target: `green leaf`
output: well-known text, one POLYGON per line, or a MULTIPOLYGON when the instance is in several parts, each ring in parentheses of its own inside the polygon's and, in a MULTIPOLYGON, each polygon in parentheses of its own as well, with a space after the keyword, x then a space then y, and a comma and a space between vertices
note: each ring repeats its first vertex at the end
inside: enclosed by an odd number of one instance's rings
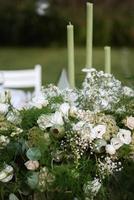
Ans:
POLYGON ((31 189, 35 189, 37 187, 38 183, 38 173, 36 172, 30 172, 27 177, 27 182, 31 189))
POLYGON ((31 160, 39 160, 41 157, 41 153, 39 149, 35 147, 28 149, 28 151, 26 153, 27 158, 31 160))
POLYGON ((9 196, 9 200, 19 200, 15 194, 11 193, 9 196))

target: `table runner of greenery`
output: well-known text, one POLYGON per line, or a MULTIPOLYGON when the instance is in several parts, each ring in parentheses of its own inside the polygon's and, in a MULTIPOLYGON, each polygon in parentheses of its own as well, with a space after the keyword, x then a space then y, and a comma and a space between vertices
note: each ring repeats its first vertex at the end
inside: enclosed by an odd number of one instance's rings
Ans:
POLYGON ((130 88, 122 86, 121 82, 117 80, 110 74, 106 74, 101 71, 99 72, 93 69, 83 69, 87 74, 81 89, 72 89, 60 90, 55 85, 50 85, 43 87, 41 92, 38 96, 33 98, 26 108, 19 110, 14 109, 10 103, 10 95, 8 92, 0 94, 0 199, 4 200, 8 199, 12 200, 23 199, 48 199, 53 200, 68 199, 83 200, 98 199, 102 200, 109 199, 129 199, 133 199, 133 177, 134 165, 133 161, 134 157, 134 91, 130 88))

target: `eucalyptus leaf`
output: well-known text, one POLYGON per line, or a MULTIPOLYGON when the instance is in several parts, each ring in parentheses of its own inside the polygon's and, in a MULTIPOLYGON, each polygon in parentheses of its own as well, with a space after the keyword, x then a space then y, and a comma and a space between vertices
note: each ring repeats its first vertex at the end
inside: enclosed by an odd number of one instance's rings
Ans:
POLYGON ((34 147, 33 148, 29 148, 27 152, 26 153, 27 158, 31 160, 39 160, 41 157, 41 153, 39 149, 34 147))
POLYGON ((38 183, 38 173, 36 172, 31 172, 33 173, 29 173, 27 177, 27 182, 31 189, 35 189, 37 187, 38 183))
POLYGON ((11 193, 9 196, 9 200, 19 200, 15 194, 11 193))

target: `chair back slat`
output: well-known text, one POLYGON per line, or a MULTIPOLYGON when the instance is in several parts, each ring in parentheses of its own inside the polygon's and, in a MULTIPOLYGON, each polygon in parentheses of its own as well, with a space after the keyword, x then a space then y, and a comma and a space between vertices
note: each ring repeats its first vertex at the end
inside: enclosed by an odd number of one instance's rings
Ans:
POLYGON ((18 70, 6 70, 0 71, 0 72, 3 76, 4 82, 3 86, 5 87, 3 88, 26 88, 33 87, 35 90, 36 95, 41 89, 42 82, 41 73, 41 67, 40 65, 36 65, 34 69, 18 70))

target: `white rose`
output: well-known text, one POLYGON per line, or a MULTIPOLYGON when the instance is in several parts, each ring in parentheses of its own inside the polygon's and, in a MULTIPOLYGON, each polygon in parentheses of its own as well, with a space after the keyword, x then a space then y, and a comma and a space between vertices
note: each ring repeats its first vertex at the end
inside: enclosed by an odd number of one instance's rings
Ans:
POLYGON ((52 127, 53 123, 52 125, 51 118, 52 118, 51 115, 44 115, 46 114, 42 115, 38 118, 37 122, 39 126, 42 130, 45 130, 47 128, 52 127))
POLYGON ((69 103, 63 103, 63 105, 62 103, 59 109, 59 111, 64 115, 62 116, 68 117, 68 114, 70 107, 69 103))
POLYGON ((46 130, 44 129, 49 128, 53 126, 54 125, 63 125, 64 123, 62 116, 62 113, 57 111, 58 112, 53 113, 55 114, 49 115, 42 115, 38 118, 37 122, 39 126, 42 130, 46 130))
POLYGON ((106 131, 106 125, 99 125, 95 126, 92 130, 92 132, 95 138, 100 138, 101 140, 103 135, 106 131))
POLYGON ((117 135, 117 136, 122 142, 122 143, 126 144, 130 144, 132 139, 131 136, 131 132, 128 130, 123 129, 119 129, 119 131, 117 135))
POLYGON ((130 129, 133 130, 134 128, 134 117, 130 116, 131 117, 127 117, 125 125, 130 129))
POLYGON ((5 147, 10 141, 11 140, 7 137, 9 136, 0 135, 0 146, 5 147))
POLYGON ((81 131, 83 128, 85 124, 85 122, 83 121, 79 121, 79 122, 73 125, 73 130, 76 131, 81 131))
POLYGON ((62 116, 62 113, 57 111, 52 115, 51 122, 53 125, 63 125, 64 123, 62 116))
POLYGON ((7 120, 14 124, 20 124, 22 120, 21 117, 20 112, 14 109, 13 111, 8 112, 7 117, 6 115, 7 120))
POLYGON ((9 104, 1 103, 0 104, 0 113, 5 114, 8 112, 9 104))
POLYGON ((25 165, 28 170, 35 170, 39 168, 39 162, 35 160, 35 161, 30 160, 26 162, 25 165))
POLYGON ((48 100, 45 99, 41 93, 39 96, 35 96, 32 100, 32 102, 30 104, 31 106, 36 107, 40 109, 43 107, 47 106, 48 104, 48 100))
POLYGON ((9 182, 13 177, 13 167, 9 165, 5 165, 5 167, 0 173, 0 181, 3 182, 9 182))
POLYGON ((106 146, 106 153, 111 154, 109 155, 113 155, 117 152, 116 151, 113 145, 109 144, 107 145, 106 146))
POLYGON ((75 106, 71 106, 69 111, 69 115, 72 117, 75 117, 77 114, 77 108, 75 106))
POLYGON ((115 149, 116 150, 120 148, 123 144, 123 142, 119 139, 121 138, 112 138, 111 140, 111 144, 115 149))

